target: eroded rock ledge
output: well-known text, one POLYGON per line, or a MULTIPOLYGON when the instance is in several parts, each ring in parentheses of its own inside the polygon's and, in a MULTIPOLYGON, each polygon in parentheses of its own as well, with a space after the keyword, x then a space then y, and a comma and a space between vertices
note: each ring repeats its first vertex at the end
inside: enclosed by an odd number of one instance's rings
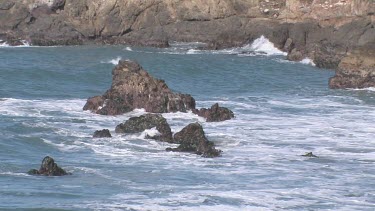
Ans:
POLYGON ((187 94, 175 93, 171 91, 163 80, 156 79, 151 76, 136 62, 127 60, 121 60, 117 66, 112 70, 113 81, 110 89, 102 96, 96 96, 88 99, 83 109, 86 110, 90 110, 96 113, 104 115, 116 115, 126 113, 138 108, 144 108, 147 112, 158 113, 176 112, 179 111, 184 112, 195 108, 195 102, 194 98, 187 94))

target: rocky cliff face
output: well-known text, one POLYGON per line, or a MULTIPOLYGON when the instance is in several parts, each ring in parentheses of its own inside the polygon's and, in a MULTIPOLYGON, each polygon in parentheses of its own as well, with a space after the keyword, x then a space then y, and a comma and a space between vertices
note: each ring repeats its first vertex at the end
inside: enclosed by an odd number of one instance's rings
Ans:
POLYGON ((294 53, 288 58, 300 59, 309 56, 319 67, 336 68, 342 59, 353 49, 365 48, 375 42, 374 16, 375 10, 375 1, 371 0, 104 0, 24 0, 20 1, 6 0, 0 0, 0 39, 15 43, 20 39, 25 39, 36 45, 51 45, 82 44, 89 42, 110 43, 115 44, 122 43, 163 47, 168 45, 168 41, 198 41, 208 43, 210 48, 222 48, 242 45, 264 35, 280 48, 294 53))

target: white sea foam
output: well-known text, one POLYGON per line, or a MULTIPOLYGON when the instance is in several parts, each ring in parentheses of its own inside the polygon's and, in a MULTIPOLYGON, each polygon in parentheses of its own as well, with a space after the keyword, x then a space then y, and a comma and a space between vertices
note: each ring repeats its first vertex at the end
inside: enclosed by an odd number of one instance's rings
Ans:
POLYGON ((311 59, 306 57, 305 59, 304 57, 304 59, 300 61, 300 63, 309 65, 316 66, 314 62, 313 63, 313 59, 312 61, 311 59))
POLYGON ((126 51, 133 51, 133 49, 132 48, 128 46, 128 47, 125 48, 126 51))
POLYGON ((22 44, 23 45, 12 46, 7 43, 8 42, 3 42, 3 40, 0 40, 0 48, 5 48, 3 47, 10 48, 16 48, 27 47, 31 47, 31 46, 29 42, 25 40, 21 40, 22 44))
POLYGON ((261 37, 253 41, 254 42, 250 45, 245 46, 242 48, 246 49, 250 49, 252 51, 263 53, 264 53, 267 55, 282 55, 286 56, 287 54, 287 53, 280 50, 275 47, 273 43, 268 40, 267 38, 262 35, 261 37))
POLYGON ((9 172, 0 172, 0 175, 17 176, 31 176, 26 173, 23 173, 9 172))
POLYGON ((287 53, 281 51, 275 47, 273 43, 263 36, 255 40, 250 44, 240 47, 226 49, 218 50, 200 50, 199 48, 204 46, 207 44, 199 43, 179 43, 171 46, 171 48, 165 49, 156 53, 171 54, 191 55, 200 54, 220 54, 237 55, 242 57, 245 56, 250 56, 265 55, 269 56, 276 55, 286 55, 287 53))
POLYGON ((107 60, 105 61, 101 61, 101 63, 106 63, 110 64, 117 65, 122 58, 121 57, 117 57, 114 59, 107 60))
POLYGON ((156 128, 155 126, 154 128, 148 129, 143 132, 142 131, 142 136, 143 138, 148 136, 153 137, 158 135, 162 135, 161 134, 156 128))
POLYGON ((375 92, 375 87, 370 87, 366 88, 362 88, 348 89, 346 90, 358 91, 362 91, 375 92))

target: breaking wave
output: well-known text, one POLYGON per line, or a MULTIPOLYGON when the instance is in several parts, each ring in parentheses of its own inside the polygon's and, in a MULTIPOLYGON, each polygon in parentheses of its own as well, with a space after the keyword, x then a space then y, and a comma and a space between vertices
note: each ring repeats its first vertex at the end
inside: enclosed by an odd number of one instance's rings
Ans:
POLYGON ((105 61, 101 61, 101 63, 103 63, 117 65, 122 58, 121 57, 117 57, 114 59, 107 60, 105 61))

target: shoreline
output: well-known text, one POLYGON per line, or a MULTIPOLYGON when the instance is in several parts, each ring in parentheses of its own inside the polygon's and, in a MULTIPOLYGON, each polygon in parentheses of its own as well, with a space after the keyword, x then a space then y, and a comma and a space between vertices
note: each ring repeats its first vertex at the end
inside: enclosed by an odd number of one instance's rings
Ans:
POLYGON ((362 88, 375 85, 375 79, 371 79, 375 71, 375 53, 375 3, 370 0, 355 1, 351 0, 342 1, 338 0, 326 1, 285 0, 233 1, 225 0, 220 3, 203 1, 191 2, 164 0, 154 0, 141 3, 133 0, 100 3, 98 0, 88 2, 71 0, 56 0, 52 1, 40 0, 32 0, 28 4, 6 0, 0 4, 0 45, 5 42, 11 45, 21 45, 25 41, 36 46, 95 45, 121 45, 166 48, 171 41, 184 42, 202 42, 208 44, 201 49, 208 50, 217 50, 244 46, 251 43, 263 35, 279 49, 288 53, 287 59, 293 61, 301 61, 307 57, 311 59, 317 67, 336 70, 338 79, 330 84, 330 88, 362 88), (364 56, 368 58, 365 63, 359 58, 364 56), (348 82, 354 80, 358 82, 352 83, 348 82))

